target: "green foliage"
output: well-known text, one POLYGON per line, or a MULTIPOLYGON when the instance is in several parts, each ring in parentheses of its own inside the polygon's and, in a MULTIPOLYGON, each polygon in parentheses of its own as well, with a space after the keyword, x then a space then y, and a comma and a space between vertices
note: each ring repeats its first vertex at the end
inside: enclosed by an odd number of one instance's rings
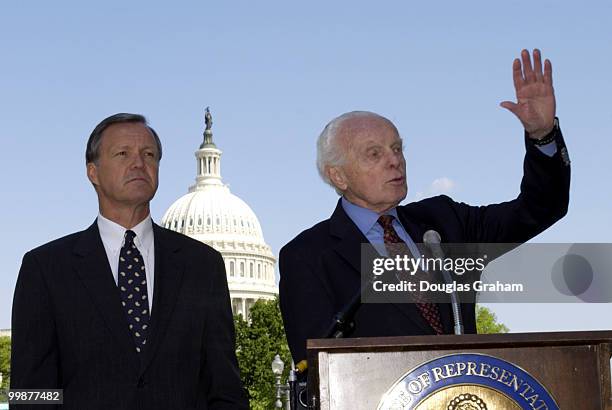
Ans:
POLYGON ((270 301, 259 300, 251 307, 249 320, 245 320, 239 315, 234 317, 236 332, 237 356, 241 371, 241 378, 248 393, 251 410, 268 410, 274 408, 274 403, 276 399, 275 378, 270 367, 275 355, 279 354, 285 365, 282 381, 285 381, 290 367, 291 359, 285 335, 278 299, 270 301))
POLYGON ((11 344, 11 340, 9 336, 0 337, 0 373, 2 373, 2 383, 0 386, 0 404, 8 401, 7 397, 5 392, 7 391, 10 385, 10 364, 11 344))
POLYGON ((501 323, 498 323, 496 315, 489 309, 485 307, 481 306, 477 306, 476 314, 477 330, 478 334, 508 333, 509 331, 508 327, 501 323))

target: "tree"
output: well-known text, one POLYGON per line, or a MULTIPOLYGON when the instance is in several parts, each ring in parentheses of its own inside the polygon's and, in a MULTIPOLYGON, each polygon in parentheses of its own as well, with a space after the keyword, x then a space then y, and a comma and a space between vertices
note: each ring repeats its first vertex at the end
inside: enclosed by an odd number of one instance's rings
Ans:
POLYGON ((509 331, 508 327, 501 323, 498 323, 496 315, 489 309, 485 307, 481 306, 477 306, 476 314, 477 330, 478 334, 508 333, 509 331))
POLYGON ((285 335, 278 299, 269 301, 259 300, 251 307, 248 320, 244 320, 240 314, 234 317, 236 332, 237 357, 241 371, 241 377, 249 397, 251 410, 267 410, 273 408, 276 399, 275 384, 275 378, 272 372, 271 365, 275 355, 279 354, 285 364, 285 368, 282 380, 286 380, 290 366, 291 358, 285 335))
POLYGON ((7 397, 5 393, 8 389, 10 385, 10 364, 11 344, 11 340, 9 336, 0 337, 0 373, 2 373, 2 383, 0 386, 0 403, 8 401, 7 397))

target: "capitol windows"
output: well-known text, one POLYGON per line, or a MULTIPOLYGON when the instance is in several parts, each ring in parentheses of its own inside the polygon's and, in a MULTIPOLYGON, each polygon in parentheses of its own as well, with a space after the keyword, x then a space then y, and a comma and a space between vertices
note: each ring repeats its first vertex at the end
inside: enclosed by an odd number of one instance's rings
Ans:
POLYGON ((201 217, 198 217, 198 225, 202 226, 200 225, 202 225, 202 221, 201 217))
POLYGON ((229 266, 230 275, 231 277, 235 276, 235 265, 234 261, 230 261, 229 266))
POLYGON ((257 278, 260 279, 261 279, 261 264, 258 263, 257 266, 257 278))
POLYGON ((250 278, 253 278, 254 276, 254 268, 253 263, 250 263, 249 266, 249 274, 250 278))
POLYGON ((245 269, 244 262, 240 262, 240 276, 243 277, 244 277, 245 273, 245 269))
POLYGON ((193 220, 190 216, 189 225, 191 228, 193 225, 193 220))

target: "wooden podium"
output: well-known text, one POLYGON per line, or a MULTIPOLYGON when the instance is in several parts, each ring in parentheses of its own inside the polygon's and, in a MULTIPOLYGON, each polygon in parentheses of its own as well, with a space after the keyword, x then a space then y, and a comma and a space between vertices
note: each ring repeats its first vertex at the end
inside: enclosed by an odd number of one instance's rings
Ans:
POLYGON ((612 409, 611 394, 610 360, 612 345, 612 330, 587 332, 533 333, 518 334, 417 336, 376 338, 314 339, 307 342, 309 370, 308 379, 308 394, 311 405, 320 410, 358 409, 414 409, 418 410, 441 409, 447 410, 478 409, 522 409, 543 410, 556 408, 578 410, 612 409))

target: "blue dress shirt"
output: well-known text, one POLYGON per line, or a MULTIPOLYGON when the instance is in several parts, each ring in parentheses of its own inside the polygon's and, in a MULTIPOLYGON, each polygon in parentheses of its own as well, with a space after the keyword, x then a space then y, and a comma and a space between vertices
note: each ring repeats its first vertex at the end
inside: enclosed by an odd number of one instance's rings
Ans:
MULTIPOLYGON (((343 209, 358 228, 379 253, 384 256, 388 256, 387 251, 384 245, 384 231, 381 225, 377 223, 378 219, 380 215, 374 211, 361 207, 350 202, 343 196, 341 200, 343 209)), ((414 257, 419 257, 420 253, 415 243, 401 224, 399 220, 396 208, 394 208, 385 212, 384 214, 392 215, 394 218, 392 225, 399 237, 404 241, 414 257)))

